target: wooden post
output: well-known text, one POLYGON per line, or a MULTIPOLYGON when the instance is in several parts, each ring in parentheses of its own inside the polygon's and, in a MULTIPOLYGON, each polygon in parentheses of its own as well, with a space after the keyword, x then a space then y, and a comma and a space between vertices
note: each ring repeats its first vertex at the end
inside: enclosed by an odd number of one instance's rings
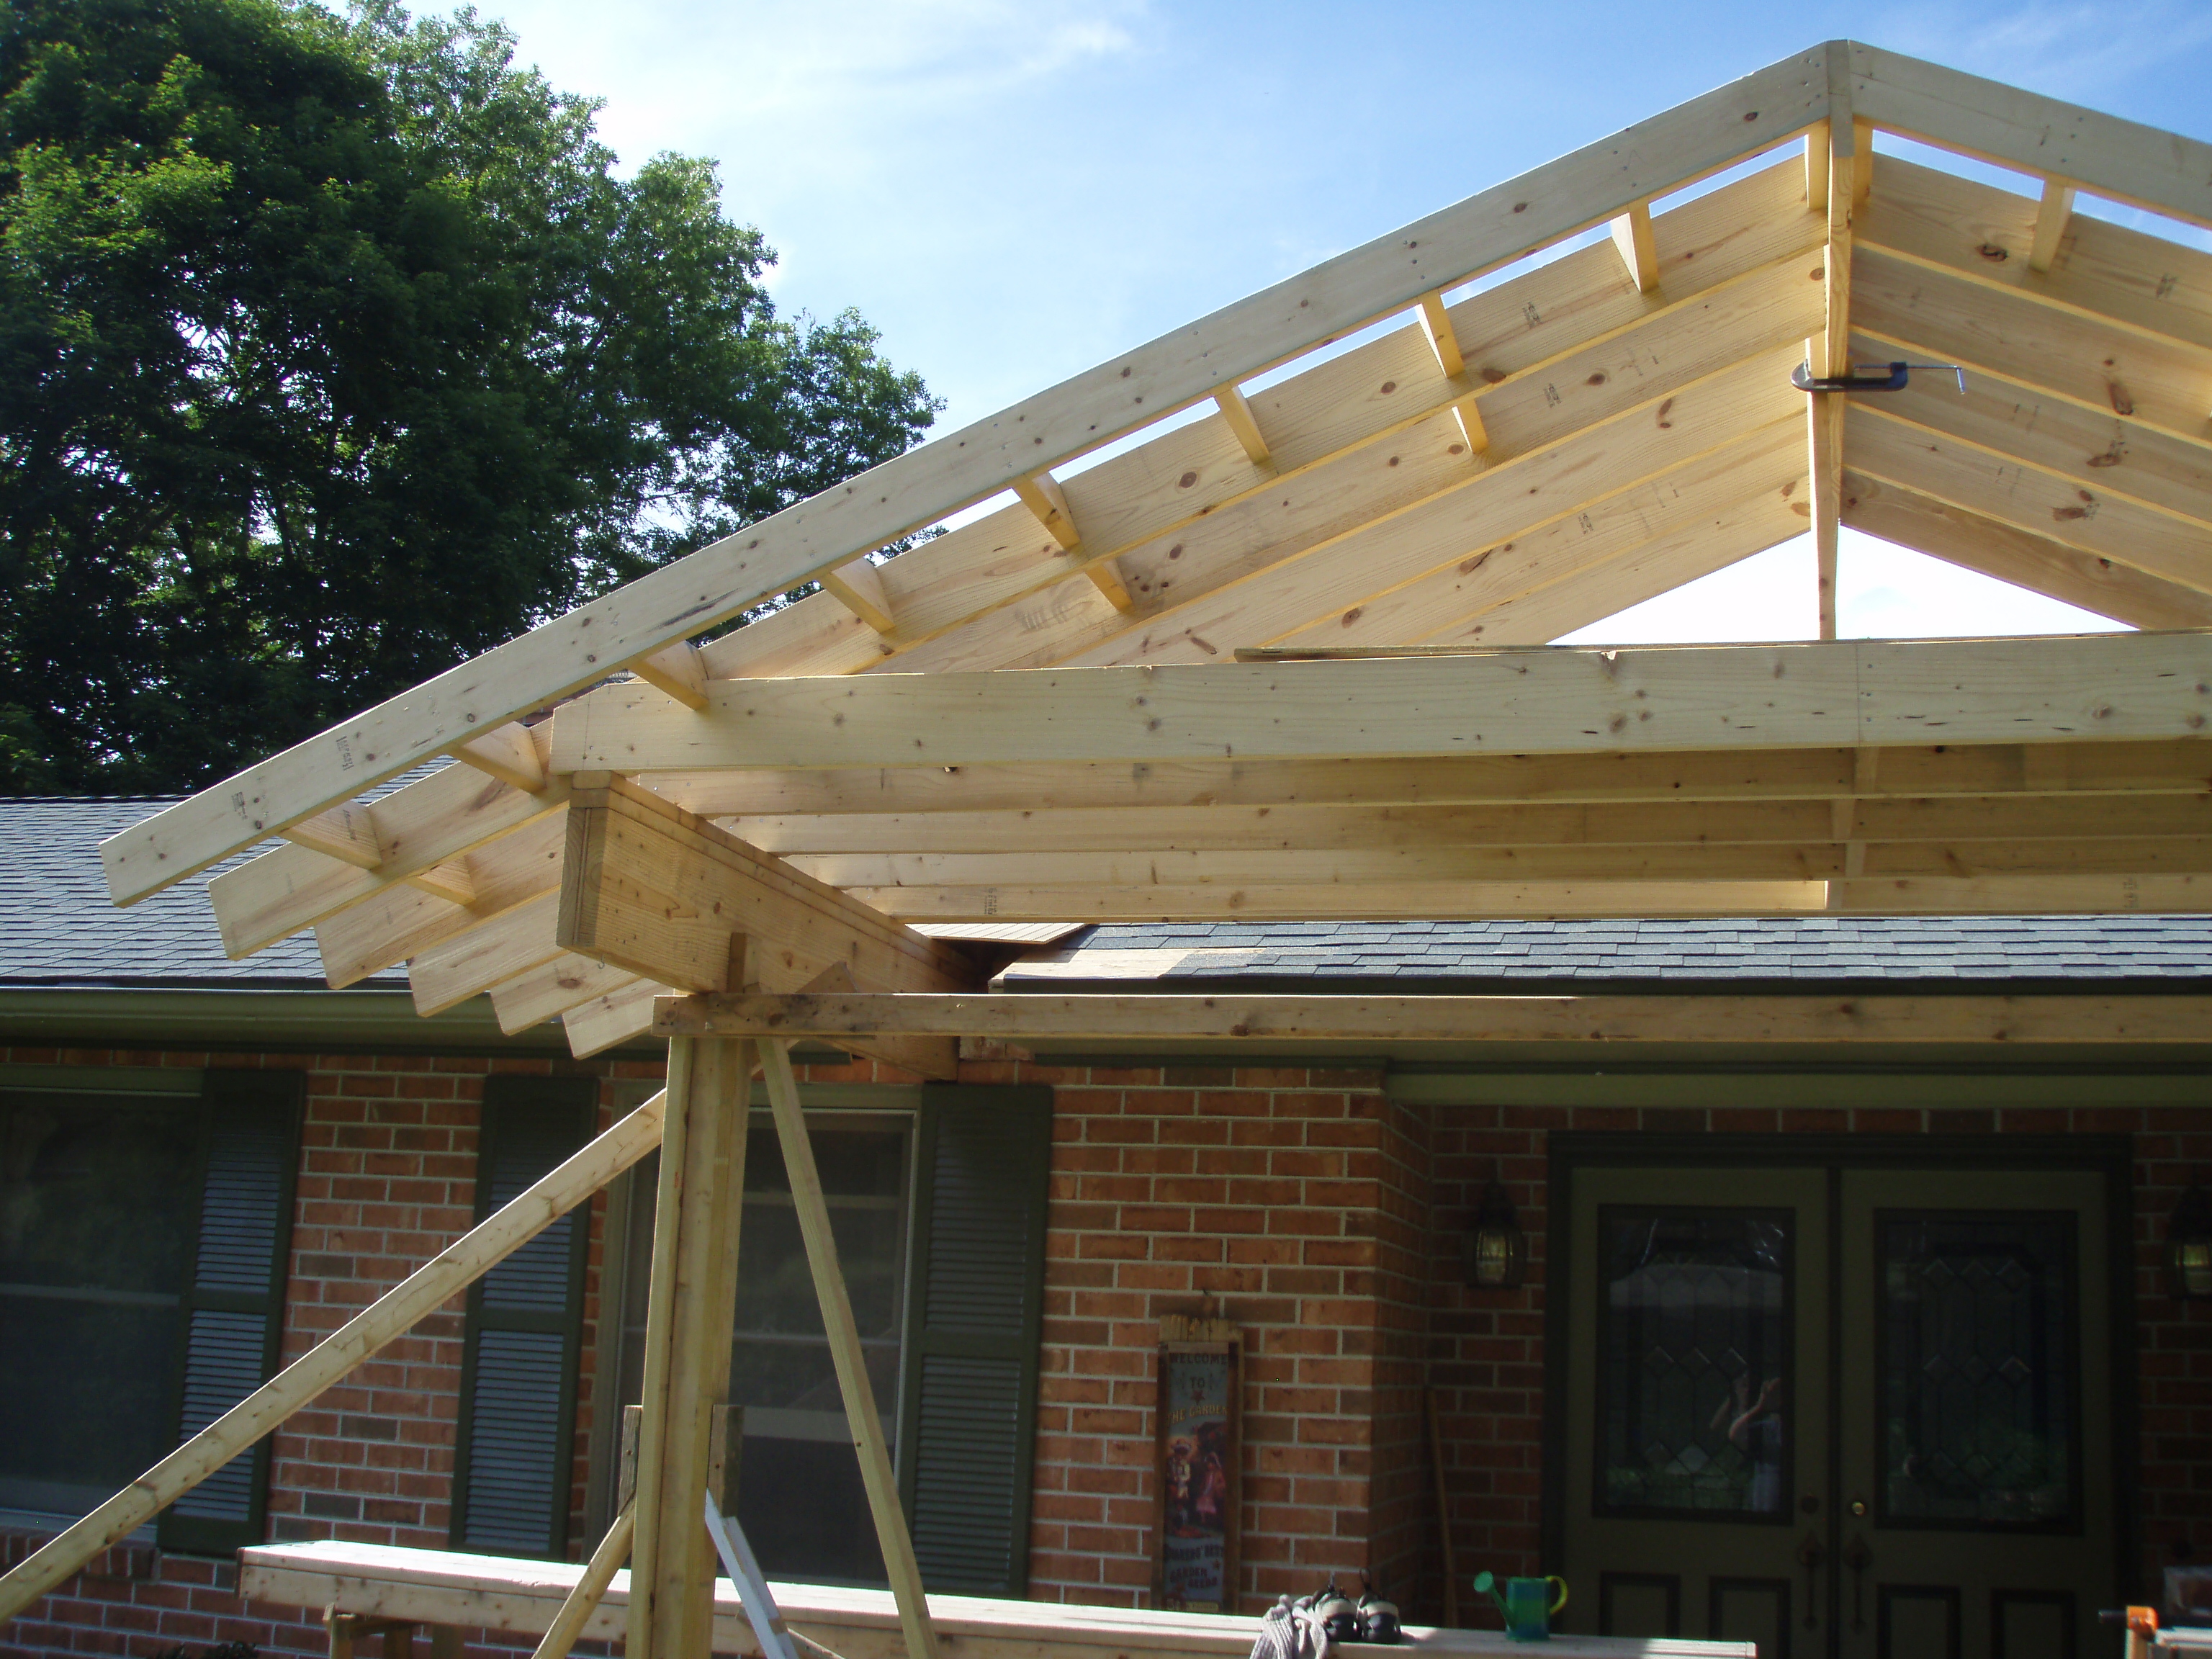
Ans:
POLYGON ((629 1556, 634 1532, 635 1510, 626 1506, 622 1510, 591 1556, 586 1568, 536 1649, 532 1659, 564 1659, 605 1594, 614 1575, 629 1556))
POLYGON ((788 1054, 788 1043, 772 1040, 761 1043, 763 1073, 787 1176, 866 1493, 910 1659, 936 1659, 937 1650, 919 1571, 849 1300, 788 1054))
POLYGON ((744 1041, 678 1037, 670 1042, 668 1097, 648 1300, 625 1659, 708 1659, 716 1559, 702 1522, 714 1407, 724 1402, 728 1384, 751 1051, 744 1041))

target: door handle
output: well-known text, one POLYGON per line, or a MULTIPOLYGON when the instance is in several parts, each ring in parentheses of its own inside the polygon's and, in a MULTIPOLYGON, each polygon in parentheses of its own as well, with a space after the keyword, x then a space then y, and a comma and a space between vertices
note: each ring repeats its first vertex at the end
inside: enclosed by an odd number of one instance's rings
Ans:
POLYGON ((1851 1628, 1854 1632, 1863 1632, 1865 1626, 1863 1612, 1863 1575, 1872 1561, 1872 1553, 1863 1536, 1856 1534, 1844 1552, 1843 1562, 1852 1572, 1852 1619, 1851 1628))
POLYGON ((1818 1622, 1815 1609, 1817 1571, 1824 1559, 1824 1551, 1816 1532, 1808 1529, 1799 1547, 1797 1556, 1806 1572, 1806 1597, 1803 1626, 1808 1629, 1815 1627, 1818 1622))

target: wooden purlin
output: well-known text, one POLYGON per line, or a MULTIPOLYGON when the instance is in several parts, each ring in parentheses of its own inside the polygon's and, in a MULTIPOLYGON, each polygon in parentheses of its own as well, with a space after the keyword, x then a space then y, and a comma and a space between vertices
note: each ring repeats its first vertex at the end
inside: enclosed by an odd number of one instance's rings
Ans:
POLYGON ((1791 58, 1334 259, 947 437, 939 439, 638 580, 163 811, 102 843, 103 861, 115 901, 131 903, 418 763, 705 629, 743 610, 1044 469, 1058 465, 1310 348, 1410 306, 1425 291, 1474 276, 1787 138, 1824 114, 1826 48, 1791 58))
POLYGON ((2171 583, 2035 533, 1966 511, 1929 495, 1847 471, 1844 481, 1844 523, 1869 534, 2143 629, 2212 629, 2212 597, 2197 588, 2171 583))
POLYGON ((2203 732, 2212 681, 2212 641, 2195 635, 2124 635, 2004 640, 1838 642, 1766 646, 1546 649, 1349 662, 1203 665, 717 683, 708 711, 674 710, 653 694, 613 685, 564 706, 555 719, 555 764, 570 771, 613 766, 647 771, 761 765, 808 769, 1265 758, 1446 756, 1489 750, 1517 754, 1884 744, 1940 740, 1960 744, 2193 737, 2203 732))
MULTIPOLYGON (((1855 744, 1786 750, 1553 756, 1504 755, 1276 761, 1235 759, 1137 763, 1053 763, 937 768, 722 771, 653 775, 655 788, 703 816, 965 811, 1047 815, 1070 810, 1451 804, 1522 804, 1824 799, 1859 795, 1855 744)), ((2196 738, 2179 740, 1886 746, 1870 799, 2187 795, 2212 790, 2212 752, 2196 738)))
POLYGON ((1801 1044, 1810 1043, 2203 1044, 2209 1039, 2205 999, 2189 995, 1895 995, 1814 996, 1179 994, 1149 990, 1127 994, 994 993, 969 995, 710 997, 664 1000, 655 1026, 661 1034, 835 1039, 857 1032, 954 1032, 988 1039, 1401 1042, 1801 1044))

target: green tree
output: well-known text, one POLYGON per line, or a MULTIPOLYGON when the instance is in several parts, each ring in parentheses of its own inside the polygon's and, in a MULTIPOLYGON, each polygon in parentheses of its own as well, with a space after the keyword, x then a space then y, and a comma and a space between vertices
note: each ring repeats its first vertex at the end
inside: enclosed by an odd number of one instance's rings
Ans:
POLYGON ((515 66, 512 33, 471 14, 419 21, 383 0, 343 16, 279 0, 9 0, 0 10, 0 789, 143 791, 202 785, 694 546, 832 484, 911 445, 939 407, 915 375, 892 368, 856 313, 825 323, 777 317, 759 280, 774 257, 758 232, 725 219, 712 162, 663 154, 623 178, 592 131, 595 106, 515 66))

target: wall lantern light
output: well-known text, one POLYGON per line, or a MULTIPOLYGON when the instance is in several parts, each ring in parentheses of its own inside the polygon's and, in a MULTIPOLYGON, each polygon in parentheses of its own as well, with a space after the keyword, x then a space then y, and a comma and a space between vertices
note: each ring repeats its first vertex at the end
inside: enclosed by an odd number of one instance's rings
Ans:
POLYGON ((1527 1268, 1528 1241, 1502 1183, 1493 1181, 1485 1193, 1474 1227, 1467 1236, 1464 1247, 1466 1279, 1468 1286, 1478 1290, 1513 1289, 1522 1285, 1527 1268))
POLYGON ((2166 1249, 2171 1293, 2179 1299, 2212 1298, 2212 1194, 2201 1186, 2191 1186, 2179 1198, 2170 1218, 2166 1249))

